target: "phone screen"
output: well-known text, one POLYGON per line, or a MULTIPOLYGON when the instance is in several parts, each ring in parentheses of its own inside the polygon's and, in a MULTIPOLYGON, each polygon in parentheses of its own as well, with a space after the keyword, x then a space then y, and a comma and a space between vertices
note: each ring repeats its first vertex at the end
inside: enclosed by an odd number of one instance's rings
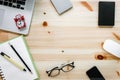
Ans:
POLYGON ((105 80, 105 79, 96 66, 92 67, 90 70, 89 69, 86 73, 90 79, 91 80, 105 80))
POLYGON ((107 1, 100 1, 99 4, 99 10, 98 19, 99 17, 98 21, 98 25, 101 26, 114 26, 115 16, 115 2, 111 1, 113 2, 107 1))

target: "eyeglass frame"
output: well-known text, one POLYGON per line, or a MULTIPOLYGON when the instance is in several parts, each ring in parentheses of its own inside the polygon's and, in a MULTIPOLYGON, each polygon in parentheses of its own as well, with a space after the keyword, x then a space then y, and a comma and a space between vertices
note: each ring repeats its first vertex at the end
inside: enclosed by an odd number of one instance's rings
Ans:
POLYGON ((54 77, 59 75, 61 70, 64 72, 68 72, 74 69, 75 68, 74 63, 75 62, 71 62, 71 63, 62 64, 59 68, 58 66, 53 68, 50 70, 46 71, 46 73, 47 73, 49 77, 54 77), (51 76, 51 74, 54 70, 58 70, 59 71, 57 75, 51 76), (73 69, 66 71, 64 71, 63 68, 67 66, 69 66, 73 69))

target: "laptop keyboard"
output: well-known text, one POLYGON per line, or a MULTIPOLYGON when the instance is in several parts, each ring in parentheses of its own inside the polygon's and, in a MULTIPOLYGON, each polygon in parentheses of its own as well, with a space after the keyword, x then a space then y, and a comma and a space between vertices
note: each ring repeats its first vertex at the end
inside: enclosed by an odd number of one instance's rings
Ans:
POLYGON ((10 7, 16 8, 24 10, 25 6, 26 0, 0 0, 0 5, 2 5, 10 7))

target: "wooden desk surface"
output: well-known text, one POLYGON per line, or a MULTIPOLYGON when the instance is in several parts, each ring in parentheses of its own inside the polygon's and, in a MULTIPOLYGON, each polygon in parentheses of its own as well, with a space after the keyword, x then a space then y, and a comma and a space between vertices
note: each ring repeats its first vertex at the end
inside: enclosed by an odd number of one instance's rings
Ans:
MULTIPOLYGON (((120 41, 115 38, 115 36, 113 36, 112 32, 118 33, 119 35, 120 29, 120 14, 119 16, 120 10, 120 4, 119 0, 115 0, 116 2, 116 13, 115 24, 114 28, 100 28, 97 26, 98 18, 98 0, 90 0, 88 1, 89 3, 92 7, 94 11, 93 12, 89 11, 84 7, 81 5, 80 0, 71 0, 73 7, 72 9, 60 16, 59 16, 50 2, 50 0, 36 0, 36 3, 33 16, 30 32, 28 36, 25 36, 34 60, 38 69, 40 75, 40 79, 43 80, 89 80, 85 72, 93 66, 97 66, 105 78, 107 80, 120 80, 120 59, 117 58, 104 51, 101 47, 101 43, 107 39, 110 39, 115 40, 120 43, 120 41), (74 61, 75 63, 75 69, 70 72, 66 73, 62 72, 59 76, 52 78, 47 76, 46 71, 48 69, 66 62, 68 62, 69 61, 74 61), (99 55, 104 56, 100 59, 95 57, 99 55), (44 22, 44 27, 43 25, 44 22)), ((20 35, 18 35, 8 32, 0 31, 0 43, 20 35)))

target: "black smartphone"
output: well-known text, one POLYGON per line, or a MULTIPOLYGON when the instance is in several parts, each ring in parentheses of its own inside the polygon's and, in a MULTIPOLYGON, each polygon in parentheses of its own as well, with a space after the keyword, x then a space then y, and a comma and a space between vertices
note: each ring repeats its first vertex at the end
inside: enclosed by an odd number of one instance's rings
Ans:
POLYGON ((93 67, 86 72, 86 73, 90 79, 91 80, 105 80, 105 79, 101 73, 95 65, 94 67, 93 67))
POLYGON ((102 27, 103 26, 107 26, 111 27, 114 26, 115 21, 114 23, 115 19, 115 2, 113 1, 99 1, 99 6, 98 19, 98 25, 102 27))

